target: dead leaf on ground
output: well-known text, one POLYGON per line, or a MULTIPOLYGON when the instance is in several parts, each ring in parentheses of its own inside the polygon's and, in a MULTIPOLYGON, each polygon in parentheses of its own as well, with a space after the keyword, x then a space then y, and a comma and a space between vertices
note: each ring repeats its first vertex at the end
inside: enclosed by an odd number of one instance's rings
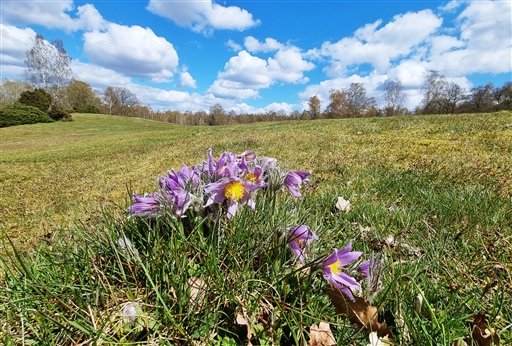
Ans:
POLYGON ((368 301, 361 297, 355 297, 355 301, 351 301, 343 292, 331 286, 327 288, 327 293, 331 301, 335 307, 337 313, 345 315, 349 318, 349 320, 359 328, 364 327, 367 332, 376 332, 379 337, 387 336, 392 337, 392 333, 387 326, 386 322, 378 322, 378 312, 376 307, 370 305, 368 301))
POLYGON ((248 346, 252 345, 251 341, 252 337, 252 331, 248 315, 246 310, 245 307, 241 306, 242 307, 237 307, 237 311, 236 320, 237 324, 246 326, 247 328, 247 332, 248 346))
POLYGON ((313 324, 310 328, 310 339, 308 342, 308 346, 333 346, 337 345, 337 343, 330 328, 330 325, 324 322, 320 322, 319 325, 313 324))
POLYGON ((187 282, 190 288, 190 298, 189 302, 191 310, 194 310, 196 314, 201 311, 205 308, 206 304, 206 285, 204 281, 200 278, 196 277, 190 277, 187 282))
POLYGON ((500 345, 500 341, 499 337, 492 328, 489 327, 485 313, 480 313, 472 316, 473 320, 472 339, 480 346, 500 345))

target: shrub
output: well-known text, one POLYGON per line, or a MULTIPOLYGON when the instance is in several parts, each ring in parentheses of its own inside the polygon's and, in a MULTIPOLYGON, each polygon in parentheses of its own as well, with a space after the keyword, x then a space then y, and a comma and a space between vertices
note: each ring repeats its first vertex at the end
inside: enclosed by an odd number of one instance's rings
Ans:
POLYGON ((31 124, 41 122, 46 123, 54 121, 46 113, 35 107, 26 105, 19 103, 14 103, 16 104, 0 106, 0 127, 6 127, 25 124, 31 124))
POLYGON ((96 106, 92 105, 88 104, 90 105, 79 107, 75 107, 74 110, 75 112, 80 113, 100 114, 101 114, 101 112, 96 106))
POLYGON ((48 113, 49 116, 54 120, 71 121, 73 120, 71 114, 61 107, 56 105, 53 105, 48 113))
POLYGON ((17 102, 30 106, 35 107, 46 113, 49 111, 52 104, 52 96, 48 93, 42 89, 37 89, 33 91, 24 91, 21 95, 17 102))

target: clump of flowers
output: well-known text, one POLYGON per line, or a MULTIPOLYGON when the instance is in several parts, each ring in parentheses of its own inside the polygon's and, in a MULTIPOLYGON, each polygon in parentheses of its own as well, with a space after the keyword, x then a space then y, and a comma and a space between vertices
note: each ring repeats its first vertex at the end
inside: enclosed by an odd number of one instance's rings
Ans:
POLYGON ((134 204, 128 208, 129 215, 150 218, 158 217, 169 213, 177 218, 185 217, 188 210, 203 211, 209 211, 212 206, 217 205, 226 206, 226 215, 228 219, 233 219, 239 207, 242 206, 254 209, 257 190, 265 188, 277 191, 287 188, 292 195, 301 198, 300 187, 309 181, 308 177, 312 172, 298 171, 285 172, 278 164, 275 158, 263 157, 259 158, 253 150, 246 151, 239 155, 229 152, 222 153, 218 159, 214 157, 211 148, 208 153, 208 159, 197 166, 188 167, 184 163, 179 171, 171 170, 167 175, 158 179, 159 189, 152 194, 137 195, 133 193, 134 204))
MULTIPOLYGON (((302 198, 302 187, 310 181, 311 172, 298 170, 286 170, 280 166, 275 158, 259 157, 252 149, 239 154, 225 152, 216 157, 210 148, 206 160, 194 166, 182 165, 178 171, 172 169, 157 180, 158 189, 150 194, 133 194, 134 203, 127 209, 129 217, 151 220, 161 218, 173 219, 173 224, 181 222, 189 229, 203 229, 197 233, 206 243, 213 241, 219 253, 227 249, 228 256, 223 259, 222 266, 227 270, 225 279, 231 279, 229 271, 245 274, 243 280, 253 274, 268 274, 265 270, 272 269, 271 280, 290 279, 284 287, 292 287, 292 292, 285 292, 281 297, 268 297, 270 307, 286 305, 286 296, 293 296, 297 292, 301 295, 313 287, 329 285, 341 291, 345 300, 354 301, 356 292, 362 290, 358 279, 366 279, 371 293, 376 291, 380 283, 381 263, 373 260, 365 262, 360 259, 362 252, 352 250, 352 242, 328 255, 318 246, 322 239, 321 230, 318 234, 306 224, 298 224, 290 227, 279 215, 296 221, 298 214, 291 200, 302 198), (244 218, 247 214, 237 215, 243 207, 261 213, 250 221, 244 218), (281 192, 291 195, 280 206, 281 192), (242 234, 247 225, 248 238, 230 236, 242 234), (297 262, 303 265, 298 271, 297 262), (243 257, 251 252, 251 258, 243 257), (255 210, 261 204, 261 211, 255 210), (232 230, 242 230, 239 234, 232 230), (268 265, 267 260, 276 265, 268 265), (231 259, 235 265, 230 267, 231 259), (241 268, 242 263, 249 263, 241 268)), ((194 255, 194 250, 185 252, 193 274, 187 272, 183 275, 193 275, 193 281, 202 280, 208 281, 208 275, 195 268, 201 266, 202 259, 194 255)), ((120 238, 118 244, 124 254, 138 254, 127 238, 120 238)), ((258 282, 266 279, 254 278, 258 282)), ((134 314, 124 313, 130 318, 134 314)), ((159 224, 151 221, 150 225, 159 224)), ((266 316, 263 312, 258 316, 266 316)))

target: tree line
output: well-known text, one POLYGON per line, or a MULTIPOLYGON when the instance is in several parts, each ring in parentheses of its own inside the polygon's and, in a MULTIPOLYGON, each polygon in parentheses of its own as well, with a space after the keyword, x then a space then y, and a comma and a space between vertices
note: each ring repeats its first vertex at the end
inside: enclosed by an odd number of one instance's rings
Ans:
POLYGON ((153 110, 150 105, 142 105, 136 94, 122 86, 109 86, 100 91, 93 89, 88 83, 78 80, 71 69, 69 57, 61 40, 46 41, 42 35, 37 35, 32 48, 26 52, 25 66, 25 81, 2 79, 0 83, 0 104, 11 104, 18 101, 24 91, 43 90, 51 95, 55 104, 69 112, 90 113, 98 113, 141 118, 186 125, 209 126, 238 123, 291 120, 303 120, 411 115, 416 114, 475 113, 505 110, 512 110, 512 82, 508 82, 499 88, 490 83, 466 90, 435 71, 428 71, 423 75, 422 102, 412 111, 404 106, 407 97, 404 86, 400 80, 387 81, 383 86, 383 105, 378 107, 375 97, 369 97, 363 83, 353 83, 347 88, 330 90, 328 105, 322 110, 320 98, 316 95, 310 97, 307 110, 287 113, 283 110, 256 114, 237 114, 234 110, 227 111, 219 104, 212 105, 208 111, 153 110))

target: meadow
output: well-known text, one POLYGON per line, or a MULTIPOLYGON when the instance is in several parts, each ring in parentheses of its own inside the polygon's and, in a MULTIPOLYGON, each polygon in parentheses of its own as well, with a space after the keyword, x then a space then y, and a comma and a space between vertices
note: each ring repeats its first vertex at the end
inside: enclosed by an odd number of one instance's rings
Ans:
MULTIPOLYGON (((121 228, 133 193, 153 192, 156 187, 156 179, 172 168, 178 170, 182 164, 194 165, 205 159, 209 148, 217 156, 226 151, 237 153, 252 149, 259 155, 274 158, 291 169, 311 171, 310 182, 302 187, 301 210, 292 216, 276 206, 275 213, 261 218, 243 214, 249 221, 232 229, 258 227, 257 220, 283 228, 276 216, 307 224, 323 236, 323 247, 330 250, 344 246, 352 239, 355 248, 367 255, 374 253, 386 258, 383 275, 383 289, 374 299, 381 321, 385 320, 393 332, 393 343, 402 344, 435 345, 482 344, 475 335, 476 318, 485 319, 482 342, 512 343, 512 112, 479 114, 438 115, 382 118, 276 122, 210 127, 190 127, 131 118, 102 115, 73 114, 74 121, 26 125, 0 129, 0 236, 7 270, 6 293, 0 293, 0 311, 8 312, 0 320, 4 343, 20 344, 22 338, 47 341, 38 344, 67 343, 79 334, 83 335, 82 342, 103 339, 121 343, 134 339, 156 344, 164 339, 170 344, 199 342, 206 334, 219 336, 210 340, 221 345, 248 341, 231 327, 215 328, 226 316, 212 318, 210 325, 196 312, 185 312, 188 301, 169 305, 154 280, 144 288, 134 283, 131 292, 142 301, 153 324, 147 322, 143 335, 120 336, 119 328, 98 328, 100 317, 92 318, 91 303, 82 296, 84 313, 61 319, 50 318, 52 307, 38 317, 35 306, 55 299, 57 285, 43 285, 63 269, 48 257, 55 249, 61 254, 66 245, 76 253, 75 233, 100 241, 109 232, 121 228), (51 293, 31 293, 19 277, 32 275, 33 285, 51 293), (351 211, 340 212, 334 207, 339 196, 350 201, 351 211), (41 326, 46 317, 57 325, 71 326, 63 332, 41 326), (18 317, 22 305, 12 303, 14 296, 23 301, 28 316, 18 317), (173 316, 172 322, 158 322, 159 314, 173 316), (199 322, 211 326, 207 333, 199 322), (156 291, 156 299, 146 292, 156 291), (21 330, 21 321, 29 324, 21 330)), ((339 344, 367 345, 369 340, 339 316, 335 319, 315 303, 311 310, 300 310, 270 335, 261 330, 266 323, 253 321, 251 329, 257 344, 304 342, 289 325, 299 325, 301 331, 315 322, 326 320, 335 327, 334 334, 339 344)), ((111 287, 122 284, 96 284, 106 295, 121 296, 111 287)), ((83 278, 74 273, 66 287, 84 287, 83 278)), ((226 311, 225 303, 215 299, 211 309, 226 311)), ((86 272, 96 266, 94 262, 79 267, 86 272)), ((143 275, 151 277, 149 267, 142 267, 143 275)), ((277 274, 268 274, 271 280, 278 280, 277 274)), ((291 259, 282 258, 283 266, 291 259)))

